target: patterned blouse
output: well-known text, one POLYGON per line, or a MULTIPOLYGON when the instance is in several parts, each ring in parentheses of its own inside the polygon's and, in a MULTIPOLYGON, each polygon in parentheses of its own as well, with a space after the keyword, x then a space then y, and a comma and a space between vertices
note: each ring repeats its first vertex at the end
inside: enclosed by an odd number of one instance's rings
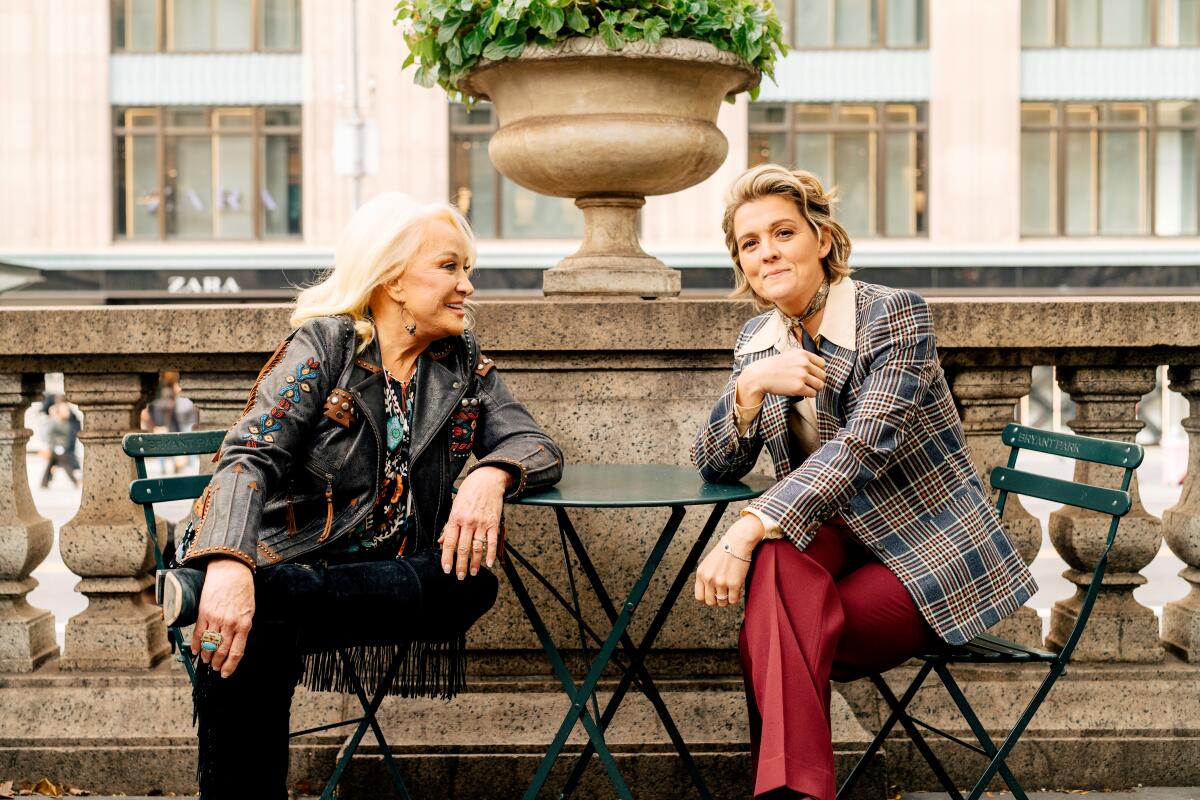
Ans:
POLYGON ((410 555, 412 550, 409 534, 412 518, 409 472, 416 389, 416 376, 405 385, 385 369, 385 409, 388 420, 385 436, 386 458, 383 475, 373 510, 356 530, 322 554, 327 560, 344 562, 385 559, 410 555))

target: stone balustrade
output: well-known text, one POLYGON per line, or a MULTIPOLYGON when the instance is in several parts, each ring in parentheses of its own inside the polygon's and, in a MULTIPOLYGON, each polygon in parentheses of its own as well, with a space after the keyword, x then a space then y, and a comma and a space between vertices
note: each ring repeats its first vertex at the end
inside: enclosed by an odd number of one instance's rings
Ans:
MULTIPOLYGON (((198 404, 201 428, 224 428, 235 420, 259 365, 287 331, 288 308, 263 305, 0 310, 0 672, 0 697, 21 672, 62 687, 101 674, 159 673, 167 648, 162 623, 142 598, 152 561, 139 512, 126 498, 132 468, 120 450, 120 437, 134 428, 155 374, 164 369, 180 371, 185 393, 198 404), (22 411, 40 391, 45 372, 64 372, 67 394, 87 415, 81 436, 86 452, 81 508, 58 536, 63 561, 78 577, 89 607, 66 622, 65 646, 56 659, 52 619, 24 599, 35 584, 30 575, 52 546, 51 526, 35 512, 25 474, 22 411)), ((569 462, 686 462, 688 446, 726 378, 733 342, 750 308, 719 299, 568 301, 521 300, 479 302, 479 337, 513 390, 563 447, 569 462)), ((1008 457, 998 435, 1029 386, 1031 366, 1056 365, 1060 387, 1077 403, 1071 428, 1079 434, 1131 440, 1140 428, 1135 405, 1153 387, 1155 367, 1169 364, 1171 387, 1189 399, 1191 415, 1185 422, 1193 465, 1200 454, 1200 298, 974 299, 932 299, 940 356, 961 412, 974 460, 982 474, 1008 457)), ((1200 620, 1200 476, 1190 470, 1179 503, 1158 520, 1137 502, 1122 526, 1092 620, 1075 658, 1102 690, 1107 669, 1144 669, 1200 684, 1200 620), (1190 595, 1167 606, 1161 622, 1132 595, 1163 539, 1185 563, 1190 595)), ((660 639, 658 662, 667 677, 687 682, 699 672, 719 676, 736 689, 736 618, 681 602, 660 639)), ((1077 594, 1055 604, 1046 646, 1060 645, 1072 625, 1108 527, 1093 514, 1059 511, 1051 519, 1049 537, 1077 594)), ((508 592, 472 638, 478 674, 499 677, 547 674, 535 640, 508 592)), ((640 562, 635 552, 658 523, 653 512, 580 514, 577 524, 595 543, 594 557, 620 586, 640 562)), ((525 551, 551 574, 562 567, 547 515, 516 508, 512 526, 525 551)), ((1041 524, 1017 503, 1010 501, 1005 522, 1024 559, 1032 561, 1042 544, 1041 524)), ((1002 624, 1001 634, 1032 644, 1041 641, 1040 619, 1026 608, 1002 624)), ((843 693, 860 723, 874 713, 866 696, 853 687, 843 693)), ((1075 478, 1115 484, 1114 469, 1079 466, 1075 478)), ((565 616, 547 618, 568 642, 574 628, 565 616)), ((1195 765, 1200 749, 1190 738, 1181 746, 1195 765)), ((1016 680, 984 671, 981 682, 1016 680)), ((685 543, 678 541, 669 558, 681 559, 685 543)), ((13 737, 0 726, 0 741, 13 737)))

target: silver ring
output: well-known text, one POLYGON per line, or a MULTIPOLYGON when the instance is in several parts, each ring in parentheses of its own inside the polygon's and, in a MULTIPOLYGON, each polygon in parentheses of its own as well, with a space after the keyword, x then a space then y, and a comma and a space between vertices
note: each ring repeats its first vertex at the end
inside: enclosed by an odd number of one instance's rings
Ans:
POLYGON ((716 594, 715 599, 720 600, 727 600, 729 597, 729 595, 717 595, 716 594))
POLYGON ((486 543, 486 539, 479 539, 477 538, 472 540, 473 549, 483 550, 486 543))

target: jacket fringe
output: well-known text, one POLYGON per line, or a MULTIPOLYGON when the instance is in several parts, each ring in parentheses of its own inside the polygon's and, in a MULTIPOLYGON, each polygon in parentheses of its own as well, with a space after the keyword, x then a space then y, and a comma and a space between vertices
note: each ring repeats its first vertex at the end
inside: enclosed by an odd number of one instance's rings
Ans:
MULTIPOLYGON (((394 658, 402 659, 398 673, 387 689, 387 695, 406 697, 424 697, 449 700, 466 688, 466 652, 465 633, 445 642, 410 642, 393 645, 358 646, 345 649, 352 666, 368 696, 372 695, 386 676, 394 658)), ((354 685, 347 674, 339 651, 335 649, 305 655, 301 683, 311 691, 354 693, 354 685)))

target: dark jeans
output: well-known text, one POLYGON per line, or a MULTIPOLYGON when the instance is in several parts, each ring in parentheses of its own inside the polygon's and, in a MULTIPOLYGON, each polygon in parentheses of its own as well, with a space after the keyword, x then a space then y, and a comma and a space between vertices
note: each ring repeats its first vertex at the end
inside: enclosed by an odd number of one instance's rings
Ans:
MULTIPOLYGON (((330 566, 280 565, 262 569, 255 578, 256 612, 243 659, 235 673, 225 680, 201 663, 196 694, 199 727, 200 793, 204 800, 287 798, 289 712, 294 689, 302 675, 303 653, 340 646, 391 644, 410 639, 445 642, 462 634, 494 603, 498 586, 495 576, 485 569, 463 581, 442 572, 437 551, 432 548, 407 559, 330 566)), ((363 687, 370 695, 376 687, 363 687)))

